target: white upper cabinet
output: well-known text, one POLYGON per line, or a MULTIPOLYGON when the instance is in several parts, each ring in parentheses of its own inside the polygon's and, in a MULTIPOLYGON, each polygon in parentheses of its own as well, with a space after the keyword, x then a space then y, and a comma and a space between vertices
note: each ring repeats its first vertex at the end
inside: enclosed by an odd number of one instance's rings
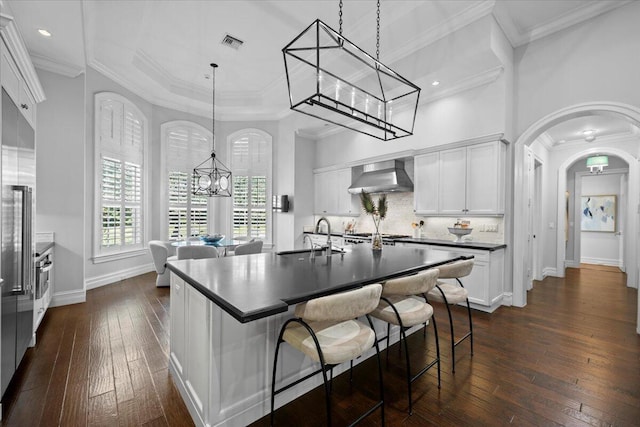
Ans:
POLYGON ((466 183, 465 177, 467 164, 466 159, 466 147, 442 151, 440 153, 439 196, 439 213, 444 214, 453 214, 460 215, 465 213, 466 205, 465 195, 466 183))
POLYGON ((416 213, 423 215, 465 216, 472 215, 502 215, 504 211, 504 190, 505 146, 500 140, 419 155, 415 157, 415 185, 414 200, 416 213))
POLYGON ((355 215, 359 215, 358 200, 358 196, 349 193, 348 189, 351 184, 351 168, 333 170, 322 172, 318 172, 314 174, 314 213, 321 215, 343 215, 348 216, 355 215))
POLYGON ((439 152, 435 152, 416 156, 414 162, 414 208, 417 214, 438 214, 438 206, 440 163, 440 159, 439 152))

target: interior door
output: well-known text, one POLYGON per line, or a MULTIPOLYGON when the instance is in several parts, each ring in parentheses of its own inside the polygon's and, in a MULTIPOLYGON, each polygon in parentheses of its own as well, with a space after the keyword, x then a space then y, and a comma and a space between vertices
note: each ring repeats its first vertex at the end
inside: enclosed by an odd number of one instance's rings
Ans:
POLYGON ((624 233, 626 226, 627 199, 628 179, 628 174, 623 174, 620 178, 620 198, 618 212, 618 230, 615 232, 618 239, 619 251, 619 267, 622 272, 626 272, 625 253, 624 248, 625 244, 624 233))
POLYGON ((533 200, 535 193, 534 164, 534 156, 532 151, 527 145, 524 150, 525 160, 525 172, 523 178, 525 195, 527 202, 527 208, 525 212, 526 217, 524 222, 526 227, 525 231, 527 238, 525 248, 524 264, 523 269, 524 281, 527 291, 533 288, 533 258, 534 250, 533 235, 535 211, 533 200))

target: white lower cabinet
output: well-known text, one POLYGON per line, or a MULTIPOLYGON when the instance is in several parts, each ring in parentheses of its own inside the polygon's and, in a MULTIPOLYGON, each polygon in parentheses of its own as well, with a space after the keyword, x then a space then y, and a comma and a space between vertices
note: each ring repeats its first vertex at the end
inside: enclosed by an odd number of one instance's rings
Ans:
MULTIPOLYGON (((469 294, 469 300, 472 307, 481 311, 492 312, 496 310, 502 303, 504 291, 504 249, 494 250, 494 251, 475 249, 464 249, 453 247, 415 243, 410 243, 398 242, 396 246, 412 247, 426 249, 431 252, 449 252, 463 256, 474 256, 474 266, 470 275, 461 279, 462 284, 467 290, 469 294)), ((453 280, 446 279, 445 282, 457 283, 454 278, 453 280)))

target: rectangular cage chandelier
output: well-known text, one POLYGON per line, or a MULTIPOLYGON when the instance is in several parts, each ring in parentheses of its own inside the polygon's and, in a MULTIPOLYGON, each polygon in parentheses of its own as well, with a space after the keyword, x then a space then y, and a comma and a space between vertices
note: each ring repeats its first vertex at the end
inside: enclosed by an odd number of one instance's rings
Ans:
POLYGON ((291 109, 310 116, 386 141, 412 135, 414 127, 420 92, 420 88, 374 58, 323 22, 317 19, 282 50, 284 58, 291 109))

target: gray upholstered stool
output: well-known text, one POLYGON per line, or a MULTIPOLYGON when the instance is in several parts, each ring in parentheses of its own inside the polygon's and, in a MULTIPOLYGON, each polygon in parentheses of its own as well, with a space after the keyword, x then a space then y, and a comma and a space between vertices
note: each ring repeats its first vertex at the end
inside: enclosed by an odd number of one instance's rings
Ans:
POLYGON ((388 323, 387 336, 382 338, 387 340, 387 358, 389 353, 389 342, 390 324, 400 326, 400 340, 404 341, 409 405, 409 414, 412 414, 412 383, 433 366, 437 364, 438 378, 438 388, 440 388, 440 354, 437 329, 435 318, 431 323, 433 324, 436 347, 436 358, 429 363, 413 376, 411 374, 410 359, 405 331, 414 325, 425 324, 433 317, 433 308, 428 304, 426 294, 433 289, 436 284, 438 276, 438 269, 431 269, 424 272, 384 282, 382 295, 379 305, 370 315, 388 323), (425 300, 419 299, 416 295, 422 296, 425 300))
POLYGON ((351 424, 356 424, 379 408, 381 409, 382 425, 384 425, 384 405, 382 375, 378 344, 371 320, 368 314, 378 306, 382 289, 381 284, 372 284, 354 290, 315 299, 296 305, 295 316, 285 322, 280 331, 276 348, 273 368, 271 406, 271 426, 274 420, 275 395, 321 372, 323 376, 326 399, 327 425, 331 426, 331 410, 330 385, 326 373, 337 365, 347 361, 351 361, 375 346, 377 355, 380 393, 380 400, 351 424), (320 368, 308 375, 276 390, 276 370, 281 342, 285 342, 320 364, 320 368), (355 319, 361 316, 366 316, 369 326, 355 319))
POLYGON ((428 297, 431 301, 435 301, 444 303, 447 309, 450 324, 451 344, 452 372, 455 372, 455 347, 468 338, 470 338, 470 345, 471 355, 473 355, 473 333, 471 312, 468 297, 468 292, 462 284, 460 278, 467 276, 471 273, 474 263, 473 259, 469 259, 439 266, 439 279, 456 279, 457 285, 439 281, 434 289, 428 293, 428 297), (455 339, 453 321, 449 304, 459 304, 466 301, 469 324, 469 331, 457 341, 455 339))
POLYGON ((175 252, 175 248, 171 246, 171 242, 165 242, 157 240, 150 240, 148 245, 152 258, 154 264, 154 268, 157 274, 156 285, 158 287, 162 287, 169 286, 170 282, 170 273, 166 268, 166 264, 167 260, 172 260, 176 259, 175 252))

